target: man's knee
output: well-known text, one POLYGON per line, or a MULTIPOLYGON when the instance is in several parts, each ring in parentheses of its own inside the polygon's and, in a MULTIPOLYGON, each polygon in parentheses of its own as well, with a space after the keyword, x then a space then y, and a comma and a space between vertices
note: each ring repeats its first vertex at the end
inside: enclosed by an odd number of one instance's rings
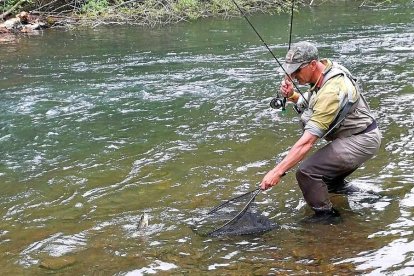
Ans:
POLYGON ((306 169, 305 167, 301 165, 297 170, 296 173, 296 178, 299 186, 303 193, 305 197, 306 195, 310 189, 312 184, 312 178, 310 174, 306 169))
POLYGON ((332 206, 329 200, 328 193, 326 185, 322 180, 322 176, 318 174, 312 174, 311 170, 305 166, 300 165, 296 173, 296 178, 305 200, 309 206, 315 210, 329 210, 332 206))

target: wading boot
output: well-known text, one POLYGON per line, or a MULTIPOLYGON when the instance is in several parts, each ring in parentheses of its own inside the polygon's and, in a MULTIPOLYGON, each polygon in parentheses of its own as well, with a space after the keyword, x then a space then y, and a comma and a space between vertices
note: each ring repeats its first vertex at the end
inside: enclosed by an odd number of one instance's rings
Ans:
POLYGON ((302 220, 303 223, 311 223, 329 225, 333 225, 338 224, 342 222, 342 218, 341 218, 339 213, 336 209, 332 208, 328 210, 314 210, 315 214, 302 220))

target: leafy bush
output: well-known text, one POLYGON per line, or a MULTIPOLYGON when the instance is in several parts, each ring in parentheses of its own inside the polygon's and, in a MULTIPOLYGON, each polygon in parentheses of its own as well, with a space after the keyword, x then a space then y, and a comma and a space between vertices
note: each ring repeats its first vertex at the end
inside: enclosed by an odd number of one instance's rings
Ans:
POLYGON ((212 14, 230 14, 234 12, 235 11, 235 7, 233 2, 230 0, 211 0, 210 9, 212 14))
MULTIPOLYGON (((30 3, 33 1, 29 0, 24 1, 16 0, 0 0, 0 13, 6 12, 7 11, 12 8, 12 7, 20 2, 20 6, 24 4, 25 3, 30 3)), ((15 7, 18 8, 20 7, 15 7)))
POLYGON ((181 15, 186 16, 190 19, 193 20, 199 18, 201 15, 200 5, 197 0, 178 0, 174 3, 172 3, 172 7, 174 11, 175 12, 181 15))
POLYGON ((108 0, 87 0, 85 4, 82 6, 81 11, 83 13, 87 15, 94 16, 100 15, 108 9, 109 4, 108 0))

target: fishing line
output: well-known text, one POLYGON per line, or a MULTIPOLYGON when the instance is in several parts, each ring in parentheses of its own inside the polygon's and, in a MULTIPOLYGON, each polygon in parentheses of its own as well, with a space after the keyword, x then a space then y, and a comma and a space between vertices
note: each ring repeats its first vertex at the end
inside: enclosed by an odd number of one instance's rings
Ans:
MULTIPOLYGON (((279 60, 278 59, 274 54, 262 37, 250 21, 244 12, 240 7, 235 0, 232 0, 232 1, 245 19, 256 34, 264 45, 275 60, 284 73, 288 78, 295 88, 301 95, 307 104, 309 104, 303 95, 303 94, 297 86, 293 80, 283 67, 279 60)), ((293 16, 292 19, 293 21, 293 16)))

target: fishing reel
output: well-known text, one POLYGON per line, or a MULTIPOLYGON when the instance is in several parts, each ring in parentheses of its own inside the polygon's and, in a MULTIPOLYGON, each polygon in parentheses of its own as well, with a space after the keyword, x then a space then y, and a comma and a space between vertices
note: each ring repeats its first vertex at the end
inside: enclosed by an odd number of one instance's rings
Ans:
POLYGON ((282 110, 285 110, 286 102, 286 100, 284 98, 276 97, 272 99, 270 103, 270 107, 274 109, 278 109, 282 108, 282 110))
MULTIPOLYGON (((270 103, 270 107, 274 109, 280 109, 281 107, 282 111, 285 111, 286 109, 286 98, 281 98, 278 96, 274 98, 273 98, 270 103)), ((297 113, 297 114, 301 114, 303 111, 307 106, 308 105, 304 105, 304 101, 302 98, 304 97, 301 97, 297 104, 294 105, 293 108, 297 113)), ((306 95, 308 94, 306 93, 305 93, 306 95)))

